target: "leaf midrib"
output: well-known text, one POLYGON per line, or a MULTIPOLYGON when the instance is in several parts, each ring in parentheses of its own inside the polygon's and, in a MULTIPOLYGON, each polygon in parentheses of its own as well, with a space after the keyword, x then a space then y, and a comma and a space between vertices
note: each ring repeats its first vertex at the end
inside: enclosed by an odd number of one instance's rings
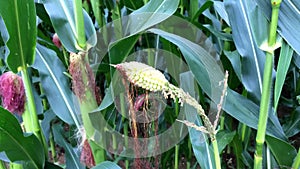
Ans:
POLYGON ((63 11, 67 18, 70 24, 70 26, 72 30, 72 31, 76 38, 77 37, 78 39, 77 34, 76 28, 73 22, 72 18, 68 12, 66 11, 68 11, 66 5, 64 4, 69 2, 65 0, 61 1, 63 0, 59 0, 59 2, 60 2, 63 9, 63 11))
POLYGON ((68 100, 64 94, 62 93, 64 93, 60 86, 58 81, 56 77, 47 63, 43 56, 37 48, 36 50, 38 53, 45 66, 54 82, 58 89, 60 94, 65 102, 66 105, 71 115, 73 120, 77 127, 81 126, 80 125, 76 119, 77 119, 75 115, 75 111, 74 113, 73 111, 70 104, 69 104, 68 100))
POLYGON ((245 25, 247 28, 247 33, 250 39, 251 48, 253 52, 255 64, 258 78, 259 83, 260 93, 262 93, 262 80, 260 72, 261 72, 259 66, 257 58, 257 54, 255 49, 254 42, 252 35, 250 31, 251 29, 249 25, 250 25, 248 19, 245 9, 244 4, 241 0, 239 0, 239 4, 240 3, 243 15, 244 20, 245 18, 246 25, 245 25))
POLYGON ((24 59, 24 55, 23 51, 24 52, 22 44, 22 38, 21 34, 20 21, 18 7, 18 3, 17 1, 19 0, 15 0, 13 1, 14 5, 16 18, 17 31, 18 41, 18 45, 19 45, 21 60, 23 69, 24 68, 26 68, 26 64, 24 59))

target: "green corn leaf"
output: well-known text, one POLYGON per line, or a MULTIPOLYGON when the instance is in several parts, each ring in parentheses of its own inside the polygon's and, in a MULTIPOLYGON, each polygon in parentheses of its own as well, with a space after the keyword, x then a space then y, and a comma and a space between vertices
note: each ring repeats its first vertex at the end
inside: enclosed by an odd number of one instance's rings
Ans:
MULTIPOLYGON (((182 37, 157 29, 152 28, 148 30, 148 31, 159 35, 175 44, 179 47, 185 58, 187 62, 197 81, 201 87, 216 104, 220 103, 218 100, 221 95, 222 89, 218 86, 219 82, 223 80, 222 74, 223 74, 219 66, 210 54, 204 49, 198 45, 182 37), (211 93, 212 85, 214 88, 215 93, 211 93)), ((253 128, 257 128, 259 107, 254 103, 230 89, 228 89, 227 94, 226 101, 223 108, 226 112, 243 123, 253 128)), ((284 140, 286 137, 280 124, 277 117, 272 114, 271 113, 268 122, 267 134, 280 138, 284 140)))
POLYGON ((231 131, 222 130, 224 131, 218 131, 216 138, 217 138, 219 151, 221 153, 226 146, 231 142, 236 134, 236 132, 235 131, 229 132, 231 131))
POLYGON ((131 34, 134 34, 142 31, 166 19, 172 15, 177 9, 179 2, 179 0, 158 0, 154 1, 152 0, 142 7, 132 13, 129 17, 131 19, 131 23, 129 29, 131 34))
POLYGON ((6 44, 10 52, 6 58, 6 62, 10 69, 14 72, 18 72, 18 67, 22 66, 24 67, 33 64, 34 61, 37 31, 36 26, 36 14, 34 2, 33 0, 10 0, 8 1, 0 1, 0 14, 4 21, 9 35, 9 39, 6 44))
MULTIPOLYGON (((78 39, 77 34, 77 29, 75 24, 74 9, 73 1, 51 0, 44 0, 42 1, 47 12, 49 16, 53 26, 60 40, 63 45, 69 52, 74 52, 75 54, 78 50, 82 50, 81 49, 77 43, 78 39)), ((89 16, 85 10, 83 10, 84 19, 85 33, 87 41, 88 48, 95 45, 97 40, 96 38, 96 34, 95 29, 90 17, 89 16)))
POLYGON ((276 138, 268 136, 266 136, 266 141, 272 153, 275 157, 277 161, 280 166, 292 166, 293 162, 293 159, 296 157, 297 153, 296 149, 290 144, 286 142, 276 138))
POLYGON ((42 145, 36 137, 36 136, 32 134, 24 136, 23 132, 19 123, 15 117, 11 113, 4 109, 5 108, 0 107, 0 152, 4 151, 9 159, 13 162, 23 161, 25 166, 38 169, 43 168, 45 160, 44 153, 42 145))
POLYGON ((257 45, 253 34, 251 28, 251 23, 249 19, 248 10, 246 1, 239 0, 237 1, 230 1, 228 0, 224 2, 225 4, 225 8, 228 14, 231 27, 232 31, 233 40, 238 52, 241 56, 241 63, 242 82, 244 86, 250 94, 254 97, 257 102, 260 100, 262 88, 262 84, 263 68, 265 60, 264 52, 259 49, 257 45))
POLYGON ((74 107, 72 93, 68 84, 67 77, 63 74, 66 70, 62 62, 57 57, 55 52, 44 47, 40 45, 37 45, 36 52, 36 60, 33 67, 39 71, 42 86, 44 90, 46 96, 52 109, 56 115, 64 121, 69 124, 74 124, 78 127, 81 125, 77 117, 74 107))
POLYGON ((294 51, 293 50, 287 43, 283 43, 281 48, 280 53, 277 69, 274 92, 274 108, 276 111, 278 104, 279 100, 284 83, 286 77, 291 61, 293 54, 294 51))

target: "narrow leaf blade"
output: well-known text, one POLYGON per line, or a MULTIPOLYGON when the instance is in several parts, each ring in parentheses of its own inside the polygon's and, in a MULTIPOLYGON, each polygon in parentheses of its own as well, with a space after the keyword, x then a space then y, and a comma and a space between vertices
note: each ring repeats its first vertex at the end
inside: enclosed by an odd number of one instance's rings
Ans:
POLYGON ((291 61, 293 54, 293 50, 288 44, 284 43, 283 42, 280 52, 280 54, 277 69, 274 92, 274 107, 276 111, 278 104, 281 93, 284 83, 286 77, 291 61))

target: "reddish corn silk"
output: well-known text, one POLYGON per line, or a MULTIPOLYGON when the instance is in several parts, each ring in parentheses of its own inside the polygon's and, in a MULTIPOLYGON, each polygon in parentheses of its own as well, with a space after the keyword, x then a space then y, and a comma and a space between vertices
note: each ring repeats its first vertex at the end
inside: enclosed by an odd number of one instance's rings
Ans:
POLYGON ((55 33, 52 38, 52 42, 55 43, 53 44, 59 48, 61 48, 62 45, 60 40, 59 39, 58 35, 55 33))
POLYGON ((81 153, 80 159, 81 163, 85 164, 88 168, 93 168, 91 167, 95 166, 95 163, 91 148, 89 142, 88 144, 88 140, 85 140, 84 143, 81 153))
POLYGON ((70 56, 70 62, 69 71, 72 77, 72 87, 75 94, 77 96, 82 100, 89 99, 87 98, 86 97, 86 93, 89 89, 93 93, 94 97, 96 97, 95 95, 96 89, 95 78, 91 68, 89 64, 85 62, 84 57, 84 53, 74 54, 76 53, 71 53, 70 56))
POLYGON ((20 115, 24 112, 24 108, 26 99, 24 85, 21 77, 17 75, 12 72, 6 72, 0 76, 0 95, 2 99, 2 103, 3 107, 11 112, 16 113, 20 115))

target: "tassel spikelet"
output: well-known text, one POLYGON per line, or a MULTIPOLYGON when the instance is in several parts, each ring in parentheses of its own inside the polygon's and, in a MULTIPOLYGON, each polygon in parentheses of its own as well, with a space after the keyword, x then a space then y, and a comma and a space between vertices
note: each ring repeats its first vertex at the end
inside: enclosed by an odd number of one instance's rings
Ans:
POLYGON ((168 82, 165 78, 163 74, 159 71, 145 64, 138 62, 124 62, 126 63, 122 63, 115 66, 117 70, 118 70, 132 83, 138 86, 147 90, 155 92, 157 91, 166 90, 167 86, 168 86, 168 82))

